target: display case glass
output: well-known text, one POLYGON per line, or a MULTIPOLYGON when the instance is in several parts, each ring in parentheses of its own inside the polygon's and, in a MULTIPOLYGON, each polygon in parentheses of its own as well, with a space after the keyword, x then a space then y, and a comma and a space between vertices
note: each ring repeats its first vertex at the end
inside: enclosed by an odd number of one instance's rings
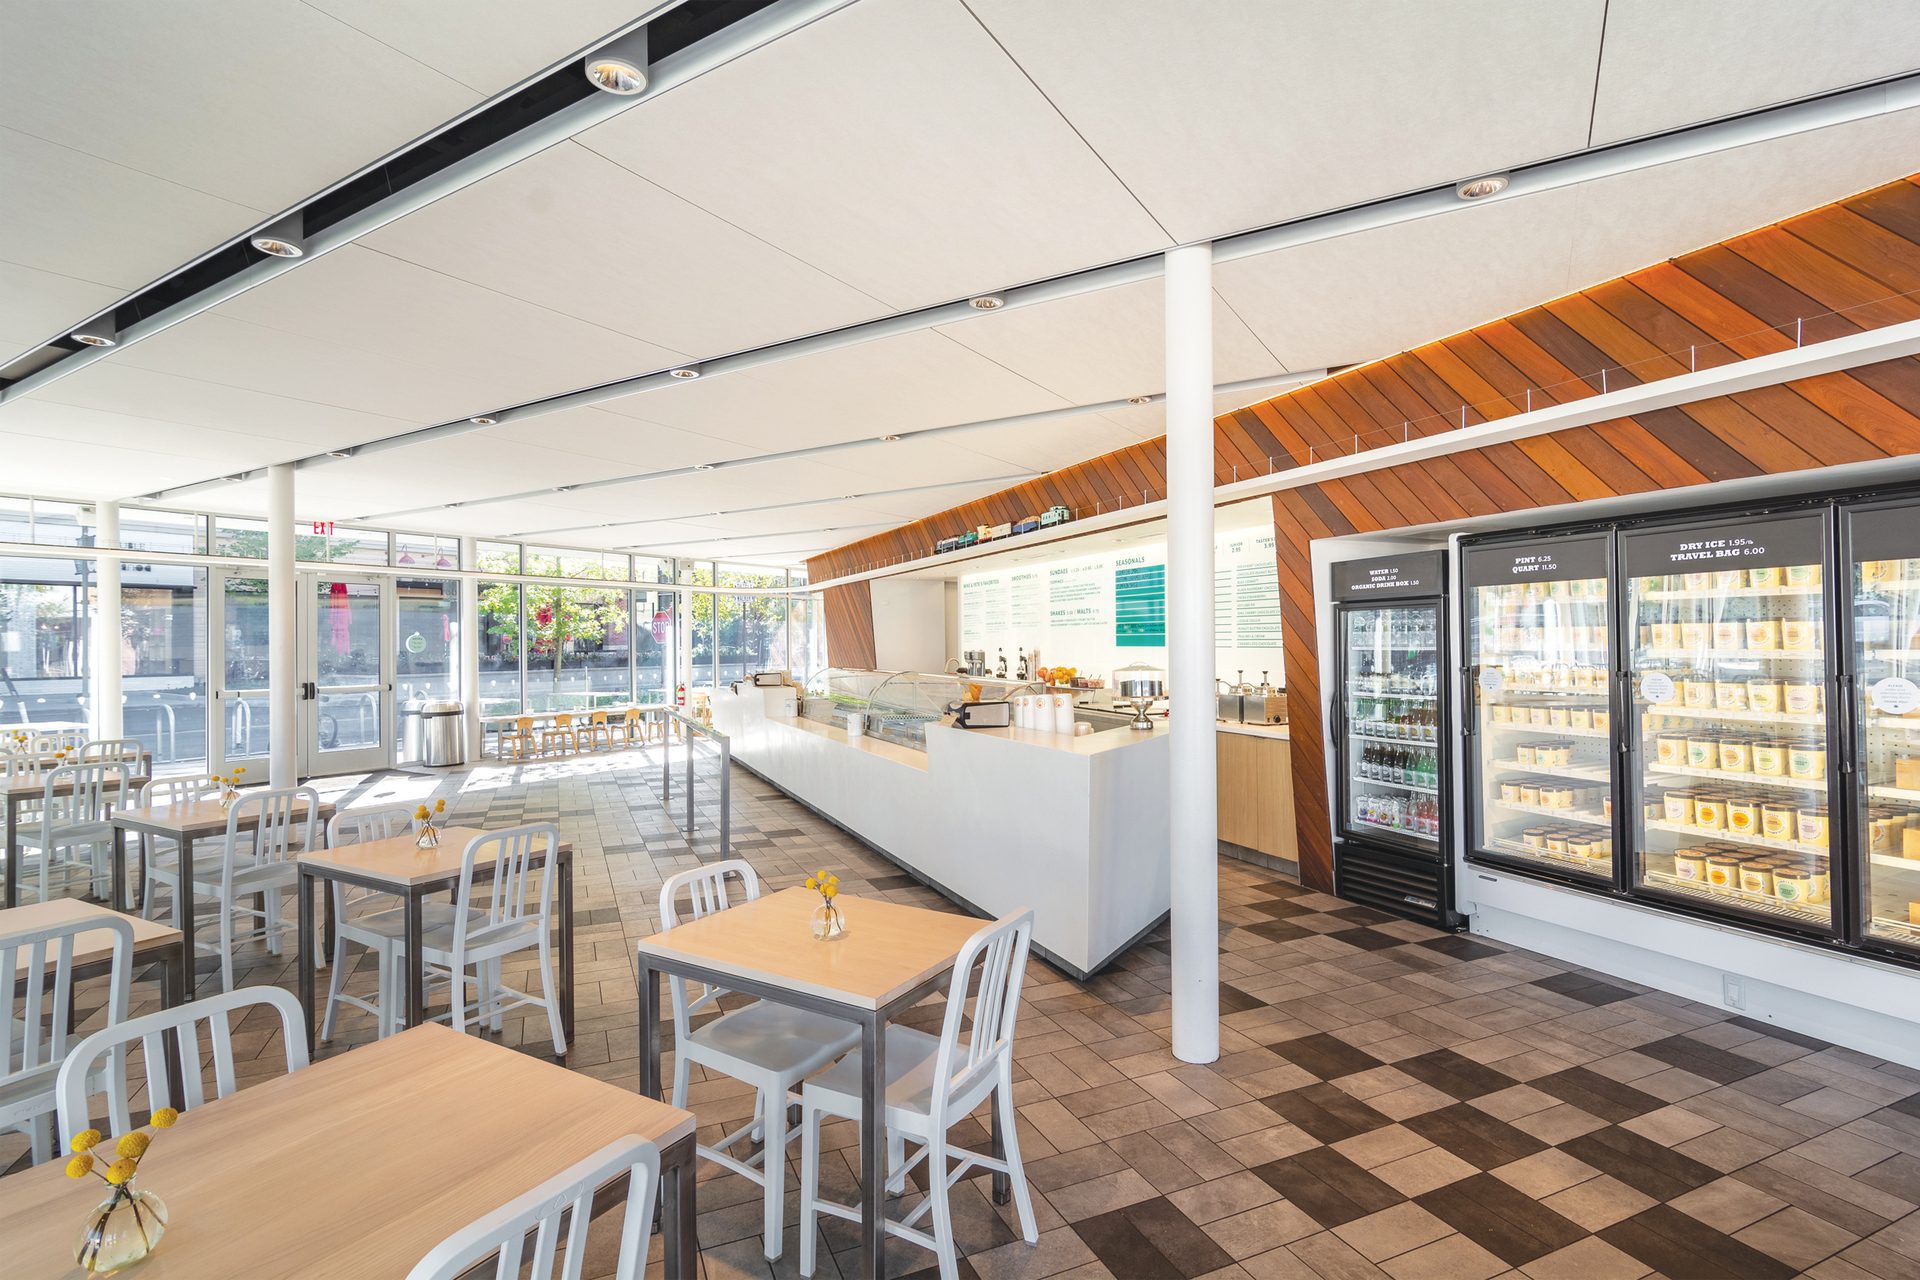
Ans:
POLYGON ((845 730, 849 712, 862 713, 867 734, 923 751, 925 726, 939 719, 957 702, 1006 700, 1016 694, 1036 694, 1045 691, 1036 683, 952 674, 862 670, 828 668, 810 678, 800 711, 801 717, 845 730))
POLYGON ((1477 855, 1597 882, 1612 882, 1614 870, 1609 610, 1609 537, 1603 534, 1470 548, 1464 561, 1468 595, 1467 663, 1472 679, 1472 847, 1477 855))
POLYGON ((1862 907, 1862 935, 1865 942, 1920 951, 1920 504, 1906 503, 1853 510, 1847 513, 1856 734, 1853 803, 1862 907))
POLYGON ((1438 604, 1428 603, 1343 607, 1340 626, 1345 704, 1340 749, 1344 798, 1343 827, 1350 833, 1432 854, 1438 852, 1441 827, 1441 727, 1443 722, 1438 604))
POLYGON ((1833 933, 1836 917, 1830 850, 1837 839, 1829 803, 1833 775, 1828 698, 1831 644, 1826 603, 1828 524, 1823 514, 1813 513, 1664 527, 1627 533, 1621 539, 1631 637, 1634 803, 1627 827, 1634 844, 1635 891, 1809 931, 1833 933))

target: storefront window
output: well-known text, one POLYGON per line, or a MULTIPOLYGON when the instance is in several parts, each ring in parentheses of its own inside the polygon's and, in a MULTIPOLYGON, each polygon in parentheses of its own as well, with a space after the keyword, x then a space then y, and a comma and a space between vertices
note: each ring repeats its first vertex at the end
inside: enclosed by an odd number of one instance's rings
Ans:
POLYGON ((413 533, 395 533, 394 537, 394 562, 396 566, 426 570, 459 568, 459 543, 457 538, 413 533))
POLYGON ((207 769, 209 692, 207 660, 209 649, 207 571, 182 566, 129 563, 122 565, 121 658, 124 736, 138 738, 152 754, 157 773, 198 773, 207 769))
POLYGON ((629 658, 632 630, 627 591, 528 585, 524 588, 527 641, 527 705, 531 711, 573 711, 630 701, 629 658))
POLYGON ((483 571, 517 574, 521 571, 521 550, 518 544, 480 541, 476 543, 476 568, 483 571))
POLYGON ((528 546, 524 548, 527 575, 579 578, 613 581, 625 581, 629 571, 628 558, 624 553, 579 551, 569 549, 528 546))
POLYGON ((324 537, 324 550, 321 557, 325 562, 376 565, 386 565, 389 559, 388 538, 384 531, 355 528, 351 529, 334 526, 324 537))
POLYGON ((131 550, 169 552, 191 554, 204 550, 204 517, 185 513, 124 508, 120 518, 120 545, 131 550))
POLYGON ((520 713, 526 709, 522 695, 520 665, 520 586, 510 582, 482 581, 479 585, 479 713, 483 715, 520 713))
POLYGON ((676 635, 675 596, 670 593, 641 591, 633 593, 635 606, 635 701, 641 703, 669 702, 676 682, 673 669, 676 635))
POLYGON ((20 558, 0 561, 0 724, 11 725, 59 721, 85 721, 88 686, 87 634, 90 621, 89 595, 74 572, 76 562, 20 558))
POLYGON ((218 713, 224 758, 229 762, 267 757, 271 740, 269 683, 268 598, 265 578, 225 577, 221 600, 222 610, 224 696, 218 713))

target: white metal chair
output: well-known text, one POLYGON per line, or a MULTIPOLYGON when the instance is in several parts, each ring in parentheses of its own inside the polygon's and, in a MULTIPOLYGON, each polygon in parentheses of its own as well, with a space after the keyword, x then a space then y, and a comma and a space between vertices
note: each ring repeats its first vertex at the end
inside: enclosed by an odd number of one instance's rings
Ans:
MULTIPOLYGON (((0 985, 0 1023, 6 1034, 0 1042, 0 1129, 23 1129, 31 1135, 33 1162, 47 1161, 60 1148, 52 1140, 49 1121, 57 1109, 57 1076, 74 1045, 73 971, 77 939, 84 934, 110 933, 113 939, 106 986, 105 1016, 109 1026, 127 1020, 134 941, 132 923, 121 917, 103 915, 0 936, 0 971, 10 979, 0 985), (17 972, 27 975, 22 981, 11 980, 17 972)), ((95 1087, 125 1092, 125 1054, 113 1053, 95 1087)))
POLYGON ((636 1135, 619 1139, 451 1235, 432 1250, 408 1273, 407 1280, 451 1280, 464 1276, 514 1280, 530 1265, 529 1280, 578 1280, 582 1276, 595 1193, 624 1174, 628 1183, 616 1280, 641 1280, 646 1268, 654 1200, 659 1180, 659 1153, 655 1144, 636 1135), (536 1232, 532 1258, 522 1256, 528 1232, 536 1232), (562 1220, 569 1212, 563 1253, 561 1247, 562 1220), (492 1266, 474 1269, 492 1256, 492 1266))
POLYGON ((125 806, 129 801, 131 766, 124 763, 95 762, 79 764, 60 764, 42 774, 43 789, 37 822, 22 822, 17 841, 23 857, 22 873, 26 872, 25 857, 30 852, 37 855, 37 900, 47 901, 51 894, 51 873, 58 868, 63 874, 82 868, 79 860, 61 857, 63 851, 84 848, 90 852, 84 869, 91 880, 105 876, 105 863, 113 843, 112 808, 125 806), (65 786, 67 794, 55 794, 65 786))
MULTIPOLYGON (((535 823, 476 835, 463 850, 461 871, 451 917, 436 923, 424 922, 422 961, 441 970, 450 984, 449 1018, 454 1029, 464 1033, 470 1014, 481 1026, 499 1030, 505 1012, 536 1004, 545 1008, 556 1056, 567 1053, 553 963, 552 929, 554 912, 555 861, 561 840, 555 823, 535 823), (537 996, 505 986, 499 977, 504 957, 523 950, 537 950, 541 994, 537 996), (485 906, 475 903, 475 870, 486 861, 493 867, 485 906), (477 990, 474 1005, 468 1006, 465 989, 471 980, 477 990)), ((361 925, 390 935, 395 955, 404 963, 415 962, 406 955, 403 908, 361 918, 361 925)), ((402 1016, 396 999, 390 1025, 398 1026, 402 1016)), ((402 970, 397 970, 393 985, 398 992, 402 970)))
POLYGON ((216 875, 197 868, 193 885, 183 890, 177 856, 157 855, 150 861, 149 883, 168 883, 174 891, 214 897, 220 905, 218 942, 196 942, 196 949, 216 950, 220 957, 223 989, 232 992, 234 943, 263 939, 272 955, 282 954, 282 933, 295 926, 283 922, 282 894, 297 887, 297 853, 316 848, 317 816, 321 802, 318 792, 309 786, 244 793, 231 805, 220 864, 216 875), (260 918, 261 926, 238 935, 234 929, 235 914, 260 918), (265 897, 262 909, 243 906, 243 899, 256 894, 265 897), (240 829, 248 814, 258 811, 258 823, 251 832, 240 829), (304 812, 295 806, 304 798, 304 812))
MULTIPOLYGON (((333 880, 331 887, 331 911, 335 926, 335 941, 330 963, 329 989, 319 1039, 324 1043, 332 1040, 336 1008, 341 1002, 373 1013, 382 1039, 397 1029, 396 935, 391 917, 370 926, 366 922, 372 913, 351 914, 349 909, 377 897, 392 897, 377 890, 354 888, 333 880), (349 942, 375 952, 378 958, 377 994, 372 1001, 344 992, 346 947, 349 942)), ((336 813, 327 825, 327 843, 330 848, 402 836, 415 830, 414 806, 398 806, 336 813)), ((451 921, 454 908, 447 903, 423 903, 423 922, 430 927, 451 921)))
POLYGON ((144 744, 139 739, 127 738, 90 740, 79 747, 79 758, 81 762, 101 761, 130 763, 137 766, 142 762, 146 752, 144 744))
MULTIPOLYGON (((1038 1237, 1029 1190, 1019 1153, 1013 1098, 1013 1041, 1033 922, 1031 910, 983 926, 968 941, 957 956, 940 1036, 897 1025, 886 1027, 887 1081, 883 1121, 888 1131, 888 1188, 904 1188, 906 1174, 924 1158, 928 1161, 928 1195, 902 1221, 886 1220, 884 1230, 936 1253, 941 1280, 957 1280, 958 1268, 949 1197, 950 1188, 975 1167, 1008 1173, 1024 1240, 1033 1245, 1038 1237), (1006 1159, 948 1145, 948 1131, 990 1096, 998 1110, 1006 1159), (970 1020, 967 1015, 968 994, 977 967, 980 978, 970 1020), (930 1212, 933 1230, 930 1235, 912 1225, 930 1212), (921 1145, 911 1159, 900 1159, 906 1141, 921 1145)), ((819 1199, 820 1125, 827 1114, 860 1121, 863 1082, 858 1050, 803 1085, 799 1272, 808 1278, 814 1273, 817 1213, 860 1222, 860 1208, 819 1199)))
POLYGON ((59 730, 36 731, 33 735, 32 750, 47 753, 64 750, 70 754, 80 751, 88 741, 88 732, 83 729, 63 729, 59 730))
MULTIPOLYGON (((668 978, 675 1036, 672 1105, 685 1108, 691 1068, 695 1064, 751 1085, 758 1094, 754 1120, 710 1146, 697 1146, 698 1155, 763 1186, 763 1240, 765 1257, 778 1259, 783 1249, 786 1150, 792 1136, 788 1123, 791 1090, 803 1079, 858 1043, 861 1034, 856 1024, 769 1001, 757 1001, 694 1028, 692 1015, 716 1005, 724 990, 706 986, 692 999, 686 979, 668 978), (760 1136, 761 1151, 742 1160, 728 1150, 743 1138, 760 1136)), ((734 859, 685 871, 669 878, 661 888, 660 913, 663 929, 728 908, 735 899, 728 880, 739 879, 738 902, 758 899, 759 877, 745 860, 734 859), (690 902, 684 917, 678 901, 684 891, 690 902)))
POLYGON ((90 1097, 104 1091, 112 1133, 124 1133, 132 1129, 128 1092, 123 1077, 116 1088, 103 1090, 90 1078, 100 1057, 139 1042, 143 1048, 150 1111, 169 1106, 185 1110, 207 1102, 202 1064, 210 1052, 214 1069, 216 1099, 231 1095, 237 1088, 233 1042, 235 1021, 256 1007, 268 1007, 278 1013, 287 1073, 306 1067, 310 1061, 300 1002, 292 993, 279 988, 255 986, 217 994, 113 1025, 91 1035, 71 1050, 59 1071, 57 1085, 60 1132, 64 1141, 92 1126, 90 1097), (184 1064, 182 1097, 173 1097, 165 1068, 165 1039, 172 1032, 184 1064))
MULTIPOLYGON (((211 775, 202 773, 149 780, 142 788, 139 801, 142 807, 183 805, 218 793, 219 785, 213 782, 211 775)), ((142 917, 152 919, 153 883, 151 867, 154 856, 159 847, 156 842, 159 838, 141 832, 139 837, 142 877, 139 903, 142 917)))
MULTIPOLYGON (((24 749, 0 755, 0 768, 4 769, 5 782, 9 788, 21 782, 39 782, 45 774, 64 762, 52 754, 24 749)), ((38 800, 23 803, 19 811, 19 820, 23 826, 39 820, 40 811, 38 800)), ((6 818, 4 807, 0 807, 0 829, 4 829, 6 818)))

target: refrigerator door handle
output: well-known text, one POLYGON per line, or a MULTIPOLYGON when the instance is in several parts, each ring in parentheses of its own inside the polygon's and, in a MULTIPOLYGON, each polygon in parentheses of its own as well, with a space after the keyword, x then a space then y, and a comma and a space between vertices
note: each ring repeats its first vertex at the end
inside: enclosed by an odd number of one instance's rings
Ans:
MULTIPOLYGON (((1858 739, 1851 733, 1855 719, 1855 681, 1853 676, 1839 676, 1837 680, 1837 689, 1841 699, 1841 727, 1849 733, 1849 743, 1858 739)), ((1840 774, 1845 775, 1854 773, 1853 751, 1848 750, 1837 753, 1840 764, 1840 774)))

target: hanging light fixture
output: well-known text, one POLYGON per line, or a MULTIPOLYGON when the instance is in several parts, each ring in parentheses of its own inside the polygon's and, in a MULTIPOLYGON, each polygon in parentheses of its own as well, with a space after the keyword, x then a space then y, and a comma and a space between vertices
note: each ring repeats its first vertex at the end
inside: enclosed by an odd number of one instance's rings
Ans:
POLYGON ((583 69, 587 79, 597 89, 616 96, 633 96, 644 92, 648 85, 648 32, 643 26, 613 41, 586 57, 583 69))
POLYGON ((304 235, 304 212, 297 211, 251 236, 250 242, 255 249, 272 257, 291 259, 303 257, 306 250, 304 235))
POLYGON ((88 346, 107 348, 115 346, 119 339, 119 331, 110 312, 89 322, 74 331, 72 336, 75 341, 88 346))

